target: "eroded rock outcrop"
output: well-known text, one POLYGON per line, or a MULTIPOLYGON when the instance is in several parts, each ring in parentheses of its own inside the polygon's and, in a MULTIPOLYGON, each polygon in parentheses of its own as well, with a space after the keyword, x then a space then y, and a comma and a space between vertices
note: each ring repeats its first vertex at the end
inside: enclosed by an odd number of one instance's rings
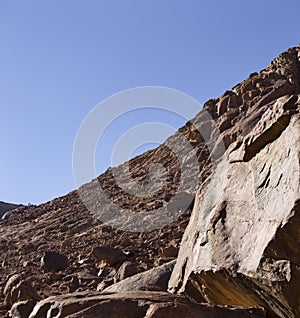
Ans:
MULTIPOLYGON (((294 48, 281 55, 266 70, 254 75, 233 90, 242 95, 243 103, 239 106, 247 109, 226 132, 226 150, 212 174, 199 188, 191 218, 183 238, 177 262, 169 284, 170 290, 185 293, 196 300, 222 305, 251 306, 262 306, 267 309, 269 317, 300 317, 300 138, 299 57, 299 48, 294 48), (253 89, 257 92, 250 95, 253 89)), ((225 102, 222 102, 222 111, 218 110, 219 114, 224 112, 225 102)))
POLYGON ((184 317, 195 318, 220 318, 218 317, 231 318, 254 318, 266 317, 262 308, 229 308, 214 306, 210 306, 206 304, 196 304, 189 301, 181 296, 177 296, 162 292, 144 292, 140 291, 136 292, 133 291, 128 293, 108 294, 104 295, 96 292, 82 293, 76 293, 59 296, 50 297, 38 303, 33 310, 29 318, 42 318, 49 317, 62 318, 66 317, 71 318, 90 318, 94 317, 113 318, 157 318, 161 317, 168 318, 184 317))

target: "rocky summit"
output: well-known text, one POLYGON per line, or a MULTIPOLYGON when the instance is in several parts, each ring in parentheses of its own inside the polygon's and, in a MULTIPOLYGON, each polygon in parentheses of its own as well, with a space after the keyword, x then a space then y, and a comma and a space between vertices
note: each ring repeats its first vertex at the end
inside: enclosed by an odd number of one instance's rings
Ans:
POLYGON ((118 167, 111 168, 94 180, 69 194, 38 206, 22 206, 8 214, 0 222, 1 265, 0 269, 1 317, 44 318, 122 317, 126 318, 229 317, 300 317, 300 75, 300 46, 290 49, 275 58, 267 68, 257 73, 250 74, 249 78, 227 91, 219 98, 208 100, 201 111, 160 146, 141 155, 118 167), (135 184, 146 186, 148 195, 134 195, 135 184), (158 164, 165 169, 151 169, 158 164), (122 214, 116 210, 133 212, 122 214), (97 191, 100 184, 103 191, 97 191))

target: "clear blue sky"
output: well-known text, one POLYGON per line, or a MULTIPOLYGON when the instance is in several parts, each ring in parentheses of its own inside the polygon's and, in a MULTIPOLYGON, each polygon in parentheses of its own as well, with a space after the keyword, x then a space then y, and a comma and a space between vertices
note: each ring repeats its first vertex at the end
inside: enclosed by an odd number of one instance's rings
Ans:
MULTIPOLYGON (((0 142, 1 151, 0 164, 0 201, 41 203, 75 189, 72 172, 72 147, 80 123, 93 106, 105 98, 122 90, 138 86, 151 85, 170 87, 184 92, 198 100, 201 104, 210 98, 215 97, 244 79, 252 72, 264 68, 273 58, 286 49, 299 43, 299 29, 300 1, 257 0, 251 1, 153 0, 149 1, 135 0, 42 0, 0 0, 0 105, 1 109, 0 142)), ((109 164, 104 155, 109 150, 104 147, 98 151, 103 157, 102 163, 97 166, 98 172, 104 171, 109 164)), ((176 127, 184 123, 173 117, 170 122, 176 127)))

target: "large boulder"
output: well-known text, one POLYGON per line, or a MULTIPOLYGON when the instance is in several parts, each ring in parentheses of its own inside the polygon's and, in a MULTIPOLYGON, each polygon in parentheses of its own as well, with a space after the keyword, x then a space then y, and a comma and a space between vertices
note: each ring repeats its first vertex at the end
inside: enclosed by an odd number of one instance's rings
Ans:
POLYGON ((127 278, 108 287, 103 292, 113 293, 117 293, 130 291, 137 290, 156 290, 165 291, 167 290, 168 282, 175 264, 176 260, 171 261, 165 264, 127 278))
POLYGON ((28 318, 42 318, 49 317, 62 318, 66 317, 71 318, 92 318, 96 317, 107 318, 175 318, 217 318, 221 317, 226 318, 256 318, 265 317, 264 311, 260 308, 229 308, 217 306, 210 306, 206 304, 195 304, 181 296, 169 294, 165 292, 157 292, 141 291, 103 295, 99 293, 90 291, 88 292, 82 292, 50 297, 39 302, 35 307, 28 318))
POLYGON ((69 265, 67 256, 64 255, 55 251, 46 251, 42 257, 41 260, 41 264, 45 271, 50 272, 54 272, 58 271, 65 270, 68 266, 69 265))
MULTIPOLYGON (((182 240, 178 258, 169 283, 169 290, 173 292, 183 292, 198 301, 206 301, 211 304, 245 306, 263 306, 268 310, 268 317, 300 317, 300 137, 300 109, 299 94, 291 95, 291 85, 282 83, 276 92, 272 88, 265 99, 249 102, 247 115, 240 116, 239 121, 227 134, 228 139, 235 135, 236 141, 230 144, 211 175, 199 188, 191 218, 182 240), (282 84, 289 89, 282 90, 282 84)), ((291 51, 291 56, 285 54, 282 58, 291 63, 284 64, 279 61, 283 67, 280 74, 294 73, 292 82, 299 92, 299 85, 293 82, 300 78, 300 62, 293 60, 296 53, 291 51)), ((261 78, 268 76, 268 72, 260 74, 261 78)))

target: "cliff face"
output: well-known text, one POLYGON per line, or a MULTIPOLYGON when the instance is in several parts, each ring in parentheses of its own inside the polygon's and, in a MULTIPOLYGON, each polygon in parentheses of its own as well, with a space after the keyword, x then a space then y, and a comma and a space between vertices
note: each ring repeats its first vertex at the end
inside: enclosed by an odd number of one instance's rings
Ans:
POLYGON ((223 97, 207 106, 219 120, 226 117, 238 107, 244 110, 229 126, 222 136, 229 140, 227 148, 216 169, 206 182, 199 187, 190 222, 184 234, 177 262, 169 284, 171 290, 185 293, 195 299, 215 304, 245 306, 262 306, 266 308, 270 317, 299 317, 300 313, 300 181, 300 128, 299 67, 300 51, 298 47, 281 54, 270 66, 258 74, 253 74, 250 78, 226 93, 227 97, 226 108, 223 97))
POLYGON ((126 164, 108 170, 96 179, 67 195, 38 206, 21 207, 0 222, 0 244, 2 256, 0 293, 3 303, 0 307, 0 314, 15 317, 65 317, 126 317, 152 318, 160 317, 265 317, 266 313, 270 317, 300 317, 299 291, 300 275, 299 173, 300 125, 299 111, 300 99, 300 47, 290 49, 274 60, 265 70, 251 74, 249 78, 226 92, 219 98, 208 101, 202 111, 159 147, 133 159, 126 164), (122 189, 134 189, 134 185, 126 176, 127 168, 136 184, 148 185, 148 196, 138 196, 122 189), (169 283, 169 290, 178 295, 170 295, 165 289, 168 266, 159 266, 176 259, 179 248, 179 255, 169 283), (121 210, 129 209, 133 212, 130 217, 122 218, 111 210, 111 202, 121 210), (161 175, 158 169, 151 177, 149 171, 154 163, 165 167, 161 175), (143 231, 135 231, 137 226, 150 219, 143 231), (156 212, 165 207, 169 213, 162 216, 156 212), (115 295, 108 295, 102 290, 115 291, 115 295), (96 190, 100 182, 104 193, 96 190), (197 304, 190 302, 186 298, 201 302, 197 304), (184 140, 188 140, 188 147, 183 147, 184 140), (129 286, 138 291, 128 292, 129 286), (123 284, 109 286, 122 280, 123 284), (130 281, 123 280, 130 276, 130 281))

